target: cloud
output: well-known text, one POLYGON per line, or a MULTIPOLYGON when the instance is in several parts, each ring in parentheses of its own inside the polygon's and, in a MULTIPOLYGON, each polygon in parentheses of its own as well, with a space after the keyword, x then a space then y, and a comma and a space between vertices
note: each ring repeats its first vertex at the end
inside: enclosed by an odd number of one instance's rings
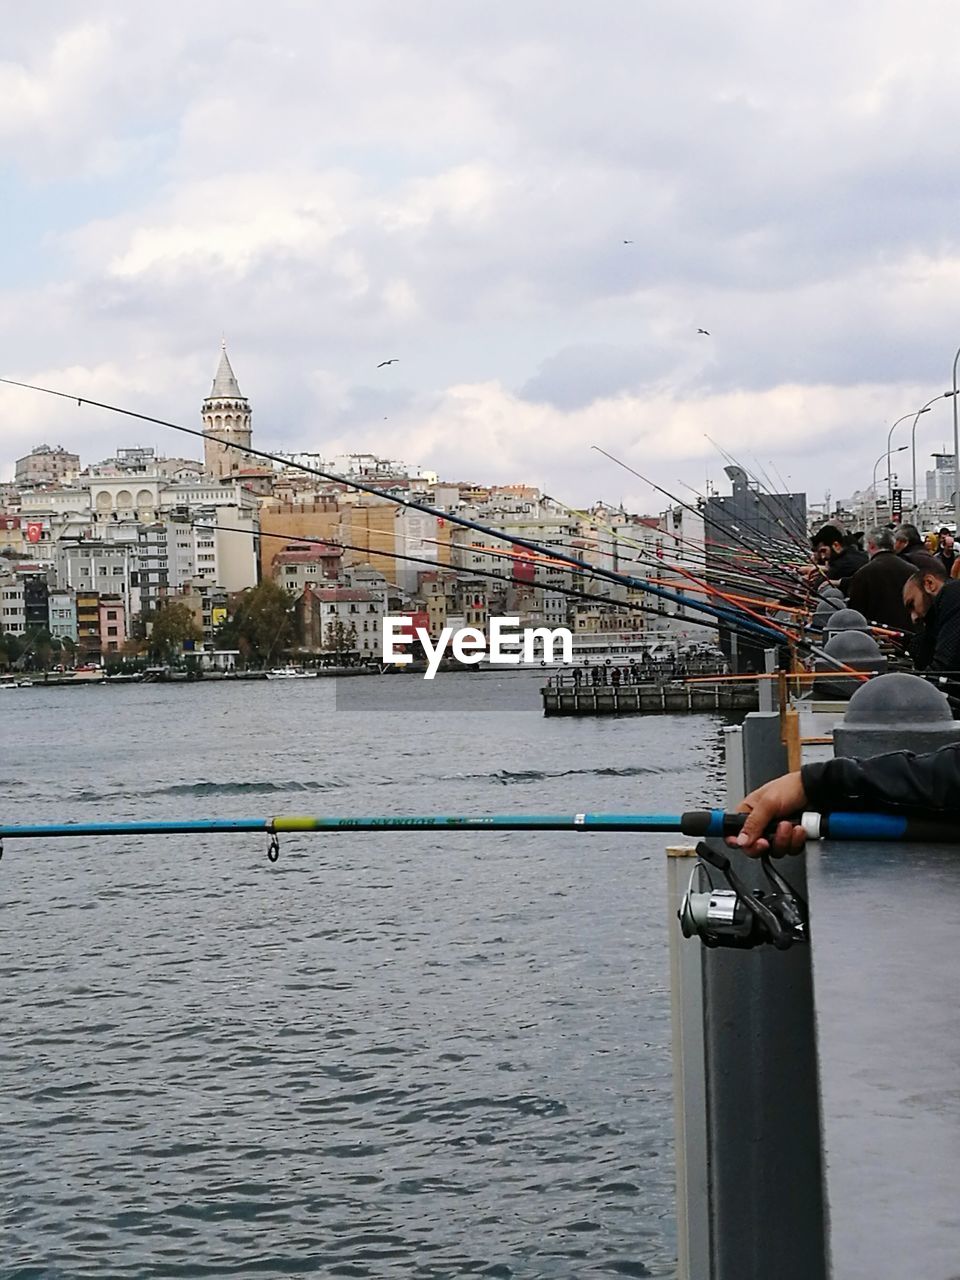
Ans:
MULTIPOLYGON (((710 451, 704 429, 735 450, 770 450, 801 486, 832 486, 862 487, 893 419, 943 389, 956 343, 960 266, 951 129, 959 92, 952 69, 952 18, 935 0, 874 6, 870 18, 814 0, 800 23, 781 6, 736 0, 720 8, 695 0, 659 7, 533 0, 518 9, 332 0, 320 7, 280 0, 267 13, 249 0, 171 1, 160 24, 145 10, 91 0, 79 20, 73 5, 54 0, 20 16, 0 62, 0 170, 18 194, 17 285, 0 286, 0 372, 54 380, 194 425, 225 331, 241 384, 253 400, 257 435, 272 446, 338 452, 360 446, 453 474, 538 481, 579 501, 634 482, 589 455, 589 443, 701 486, 710 451)), ((73 444, 89 459, 144 436, 131 424, 0 391, 0 474, 42 434, 73 444)), ((920 437, 926 450, 943 427, 929 414, 920 437)))

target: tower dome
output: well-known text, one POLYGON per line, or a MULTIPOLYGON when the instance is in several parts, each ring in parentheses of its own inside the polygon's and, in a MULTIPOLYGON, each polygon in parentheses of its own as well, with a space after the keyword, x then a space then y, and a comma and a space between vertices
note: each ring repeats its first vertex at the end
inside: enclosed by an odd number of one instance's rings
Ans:
POLYGON ((252 434, 252 414, 249 402, 242 394, 228 357, 224 340, 220 358, 209 395, 204 400, 202 406, 203 431, 209 436, 216 437, 204 441, 205 472, 218 479, 233 477, 250 462, 242 451, 250 447, 252 434))

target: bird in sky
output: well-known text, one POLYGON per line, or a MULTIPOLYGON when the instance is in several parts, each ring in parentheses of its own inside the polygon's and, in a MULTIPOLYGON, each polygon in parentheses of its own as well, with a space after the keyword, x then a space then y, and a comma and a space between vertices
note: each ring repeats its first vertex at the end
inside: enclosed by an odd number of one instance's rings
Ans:
POLYGON ((380 363, 376 366, 378 369, 387 366, 391 365, 398 362, 398 358, 391 358, 380 363))
POLYGON ((708 331, 703 328, 697 328, 697 334, 708 336, 711 336, 708 331))
POLYGON ((624 245, 629 245, 634 243, 634 241, 625 239, 623 242, 624 245))

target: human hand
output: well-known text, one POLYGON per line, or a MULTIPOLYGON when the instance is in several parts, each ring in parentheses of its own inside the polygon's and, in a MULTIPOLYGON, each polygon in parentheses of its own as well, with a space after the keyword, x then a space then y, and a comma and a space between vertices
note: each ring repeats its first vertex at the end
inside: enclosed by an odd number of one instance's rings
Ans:
POLYGON ((749 856, 757 857, 769 851, 776 856, 800 852, 805 842, 805 833, 803 828, 790 821, 779 821, 772 839, 763 834, 778 819, 784 819, 802 812, 807 802, 799 770, 780 777, 750 793, 737 807, 736 812, 747 813, 747 818, 741 831, 737 836, 726 839, 729 845, 739 848, 749 856))

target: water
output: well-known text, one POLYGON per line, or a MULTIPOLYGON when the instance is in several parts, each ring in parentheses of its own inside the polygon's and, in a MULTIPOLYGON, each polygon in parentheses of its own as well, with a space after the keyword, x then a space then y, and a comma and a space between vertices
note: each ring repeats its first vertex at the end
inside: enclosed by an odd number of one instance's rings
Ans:
MULTIPOLYGON (((276 866, 258 836, 9 843, 1 865, 3 1038, 0 1044, 0 1277, 260 1276, 555 1277, 674 1275, 675 1246, 663 837, 413 833, 286 837, 276 866)), ((267 815, 273 812, 453 812, 681 810, 716 792, 718 724, 711 716, 607 721, 543 720, 533 676, 441 676, 457 710, 440 710, 422 681, 395 677, 396 706, 337 711, 331 681, 33 690, 3 694, 3 819, 12 821, 267 815)))

